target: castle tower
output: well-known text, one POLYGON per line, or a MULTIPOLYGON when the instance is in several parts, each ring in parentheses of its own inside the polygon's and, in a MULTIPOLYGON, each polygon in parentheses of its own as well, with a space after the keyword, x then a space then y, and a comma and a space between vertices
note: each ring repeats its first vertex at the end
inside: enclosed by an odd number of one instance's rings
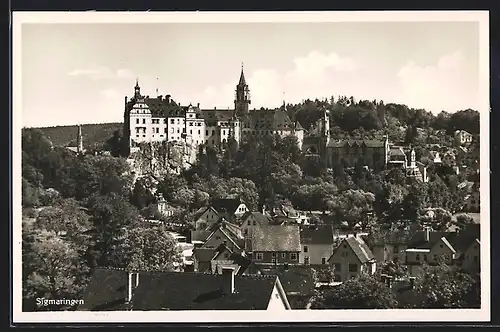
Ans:
POLYGON ((136 84, 134 88, 134 97, 137 99, 141 97, 140 91, 140 87, 138 83, 138 79, 136 79, 136 84))
POLYGON ((83 139, 81 126, 79 123, 78 127, 77 142, 77 154, 82 154, 83 152, 83 139))
POLYGON ((242 117, 248 114, 249 110, 249 105, 251 104, 250 93, 249 88, 246 82, 243 69, 243 63, 242 65, 241 72, 239 82, 236 87, 235 100, 235 112, 238 117, 242 117))

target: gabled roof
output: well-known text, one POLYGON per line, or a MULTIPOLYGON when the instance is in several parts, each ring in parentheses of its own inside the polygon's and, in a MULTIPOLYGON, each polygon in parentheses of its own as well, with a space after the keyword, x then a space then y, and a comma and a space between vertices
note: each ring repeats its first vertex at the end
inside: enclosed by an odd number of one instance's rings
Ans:
POLYGON ((198 231, 194 230, 196 231, 191 231, 191 241, 202 241, 204 242, 210 236, 211 232, 209 231, 201 230, 203 231, 198 231))
POLYGON ((245 244, 243 236, 239 236, 241 235, 241 230, 239 227, 232 224, 227 223, 227 224, 232 225, 236 227, 238 227, 238 234, 234 234, 234 229, 229 228, 223 224, 218 224, 208 237, 207 241, 211 238, 213 237, 216 232, 220 232, 239 249, 244 249, 245 244))
POLYGON ((215 126, 216 122, 228 122, 228 125, 231 120, 236 120, 235 114, 233 110, 220 110, 213 109, 209 110, 202 110, 201 113, 204 119, 207 123, 207 125, 210 125, 215 126))
POLYGON ((336 251, 340 248, 346 243, 352 250, 361 263, 364 264, 375 259, 374 254, 363 240, 356 237, 346 237, 334 251, 333 255, 327 260, 330 261, 336 251))
POLYGON ((443 237, 447 237, 452 233, 448 232, 441 232, 429 231, 429 241, 425 241, 425 231, 420 231, 415 233, 413 237, 408 241, 408 248, 419 249, 432 249, 436 243, 440 241, 443 237))
POLYGON ((292 252, 301 252, 300 235, 300 231, 298 226, 294 225, 268 225, 266 226, 260 226, 255 228, 252 232, 252 251, 261 252, 281 252, 285 251, 292 252))
POLYGON ((270 223, 270 218, 266 215, 260 212, 256 212, 248 211, 242 216, 241 221, 243 222, 247 222, 248 218, 252 217, 258 223, 262 225, 266 225, 270 223))
POLYGON ((307 226, 301 228, 300 233, 300 238, 301 244, 320 244, 331 245, 334 243, 333 234, 333 225, 319 225, 317 226, 311 226, 307 227, 307 226))
POLYGON ((239 205, 243 203, 241 199, 239 198, 224 198, 222 199, 217 199, 212 202, 211 207, 212 207, 220 214, 227 214, 231 216, 235 213, 239 205))
MULTIPOLYGON (((223 276, 215 274, 168 272, 139 272, 139 284, 134 291, 130 307, 133 310, 145 311, 154 310, 266 310, 273 290, 278 281, 277 276, 234 276, 235 293, 227 294, 223 291, 223 276)), ((94 274, 83 296, 85 302, 77 309, 82 310, 124 310, 125 297, 127 293, 127 272, 120 270, 97 269, 94 274)))
POLYGON ((286 267, 282 265, 272 266, 255 264, 255 267, 264 275, 276 275, 278 276, 287 295, 296 294, 312 294, 314 287, 313 270, 311 266, 299 265, 290 266, 286 267))

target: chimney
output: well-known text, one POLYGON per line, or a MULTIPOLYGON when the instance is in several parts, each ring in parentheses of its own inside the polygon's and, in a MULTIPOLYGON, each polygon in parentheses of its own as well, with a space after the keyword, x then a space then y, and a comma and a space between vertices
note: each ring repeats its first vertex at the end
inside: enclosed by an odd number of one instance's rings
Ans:
POLYGON ((132 298, 134 289, 138 286, 139 282, 139 273, 129 272, 128 275, 127 294, 127 302, 130 302, 132 298))
POLYGON ((233 267, 222 267, 222 272, 223 290, 225 294, 230 294, 234 293, 235 289, 234 280, 234 276, 235 272, 233 267))
POLYGON ((167 95, 166 94, 165 99, 168 104, 170 101, 170 99, 171 95, 167 95))
POLYGON ((161 100, 163 100, 163 96, 162 95, 158 95, 158 99, 161 100))
POLYGON ((416 278, 414 277, 410 277, 409 279, 410 283, 410 287, 413 289, 415 286, 415 280, 416 278))
POLYGON ((424 238, 425 242, 429 242, 430 240, 430 228, 428 227, 426 227, 424 233, 424 238))
POLYGON ((197 103, 197 108, 201 107, 200 106, 200 103, 197 103))

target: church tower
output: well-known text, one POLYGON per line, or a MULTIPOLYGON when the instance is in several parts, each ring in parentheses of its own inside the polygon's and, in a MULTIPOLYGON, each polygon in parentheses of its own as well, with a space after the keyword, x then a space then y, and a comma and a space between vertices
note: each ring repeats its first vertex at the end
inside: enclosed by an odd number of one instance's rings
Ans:
POLYGON ((79 123, 78 127, 77 142, 77 154, 82 154, 83 152, 83 139, 81 126, 79 123))
POLYGON ((235 101, 235 112, 238 117, 241 117, 247 115, 249 111, 249 105, 251 104, 249 87, 246 82, 243 69, 243 65, 242 65, 240 77, 238 85, 236 86, 235 101))

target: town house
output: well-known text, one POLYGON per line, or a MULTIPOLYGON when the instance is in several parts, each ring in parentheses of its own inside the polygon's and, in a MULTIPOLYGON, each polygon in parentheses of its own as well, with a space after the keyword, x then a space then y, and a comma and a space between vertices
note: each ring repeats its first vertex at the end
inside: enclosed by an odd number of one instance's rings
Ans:
POLYGON ((299 264, 299 255, 301 251, 300 236, 300 231, 298 225, 269 225, 262 227, 258 227, 253 230, 251 241, 249 241, 250 250, 252 254, 252 260, 259 264, 299 264))
POLYGON ((456 130, 454 134, 455 143, 460 146, 461 145, 467 145, 472 143, 473 139, 473 138, 472 134, 468 133, 467 131, 461 130, 456 130))
POLYGON ((220 217, 224 217, 227 221, 233 222, 234 220, 239 218, 249 211, 249 210, 245 203, 238 196, 237 198, 223 198, 212 201, 211 207, 216 211, 217 211, 220 217))
POLYGON ((336 249, 328 260, 328 263, 334 268, 335 282, 342 282, 355 277, 362 273, 374 274, 376 267, 376 261, 373 254, 365 242, 361 239, 357 237, 349 237, 344 239, 336 249))
POLYGON ((260 212, 252 212, 248 211, 240 218, 241 224, 241 228, 245 237, 251 238, 253 229, 260 227, 265 227, 271 223, 271 218, 266 215, 260 212))
POLYGON ((212 206, 207 206, 209 207, 204 207, 198 210, 195 214, 195 228, 197 231, 201 231, 205 230, 213 225, 220 219, 220 215, 219 214, 212 206))
POLYGON ((222 243, 223 244, 232 251, 240 253, 244 250, 245 246, 245 241, 241 230, 238 226, 225 221, 220 222, 222 223, 216 225, 214 230, 212 232, 208 237, 202 246, 202 248, 210 248, 214 249, 219 247, 222 243))
POLYGON ((299 263, 307 265, 312 264, 320 264, 324 265, 329 263, 327 263, 328 258, 332 255, 334 247, 334 239, 332 225, 314 225, 310 226, 303 226, 300 231, 301 252, 299 256, 299 263))
POLYGON ((418 276, 421 271, 421 267, 424 262, 431 265, 436 264, 441 260, 448 264, 452 264, 456 257, 457 252, 447 238, 450 234, 450 232, 434 232, 427 228, 426 230, 418 232, 410 239, 407 248, 405 252, 406 256, 405 263, 411 276, 418 276))

